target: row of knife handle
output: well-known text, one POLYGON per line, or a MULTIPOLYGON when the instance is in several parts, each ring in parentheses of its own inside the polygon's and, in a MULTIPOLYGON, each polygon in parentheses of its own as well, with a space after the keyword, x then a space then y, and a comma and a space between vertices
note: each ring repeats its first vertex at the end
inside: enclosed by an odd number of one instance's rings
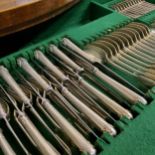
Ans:
MULTIPOLYGON (((20 71, 14 71, 16 76, 16 81, 5 66, 0 66, 0 76, 6 84, 0 88, 4 94, 0 96, 2 101, 4 98, 6 102, 1 101, 1 104, 13 105, 15 119, 18 124, 31 141, 34 146, 36 146, 41 154, 48 155, 63 154, 47 141, 31 120, 25 110, 27 108, 42 125, 58 142, 62 147, 63 151, 67 154, 72 154, 72 152, 64 140, 56 134, 52 130, 45 122, 39 114, 35 107, 38 106, 46 115, 49 120, 53 123, 56 128, 60 129, 65 136, 82 152, 92 155, 96 154, 95 146, 93 146, 85 134, 85 130, 97 138, 99 138, 97 134, 93 129, 95 128, 101 132, 107 132, 114 137, 117 133, 117 129, 107 120, 110 119, 115 122, 115 118, 112 113, 116 115, 118 118, 127 117, 128 119, 132 119, 133 115, 131 111, 113 99, 106 95, 88 82, 85 78, 85 74, 91 80, 97 82, 97 78, 106 83, 125 100, 131 105, 139 103, 143 104, 147 104, 147 100, 142 96, 107 75, 101 71, 97 67, 93 65, 95 58, 89 53, 90 47, 95 52, 94 46, 98 44, 93 44, 86 48, 87 53, 85 52, 67 38, 63 38, 62 44, 69 49, 69 55, 59 49, 55 45, 50 45, 48 54, 44 54, 39 50, 35 50, 35 60, 30 64, 25 58, 21 57, 17 59, 18 68, 20 71), (52 104, 56 101, 59 106, 63 110, 68 114, 70 118, 65 118, 61 112, 52 104), (29 96, 30 93, 36 100, 36 105, 33 107, 32 100, 29 96), (74 121, 69 123, 69 119, 74 121)), ((11 147, 5 138, 2 131, 0 133, 0 147, 6 155, 12 155, 16 154, 11 147)), ((8 120, 7 121, 5 110, 0 105, 1 119, 4 119, 10 130, 14 135, 20 146, 26 154, 31 154, 18 138, 16 137, 16 133, 12 132, 11 127, 8 120)), ((140 24, 136 28, 135 32, 140 33, 143 37, 151 31, 144 25, 140 24), (139 32, 141 28, 142 33, 139 32)), ((134 24, 129 26, 132 30, 134 24)), ((96 62, 101 63, 101 60, 96 62)), ((141 38, 145 40, 145 37, 141 38)), ((106 42, 102 42, 103 45, 106 42)))

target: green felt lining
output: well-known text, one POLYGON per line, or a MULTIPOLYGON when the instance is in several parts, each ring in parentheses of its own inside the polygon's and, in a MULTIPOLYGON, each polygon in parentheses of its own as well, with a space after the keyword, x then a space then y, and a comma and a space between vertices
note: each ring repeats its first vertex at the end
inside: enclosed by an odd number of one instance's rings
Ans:
MULTIPOLYGON (((67 36, 69 37, 82 47, 99 37, 111 32, 120 27, 124 26, 128 23, 133 21, 133 20, 116 12, 109 8, 110 5, 120 1, 121 0, 116 0, 112 1, 108 0, 93 0, 91 3, 90 0, 83 0, 83 1, 63 15, 59 16, 57 20, 49 22, 32 41, 30 45, 13 54, 6 57, 0 59, 0 64, 4 65, 10 69, 16 69, 16 58, 20 56, 33 60, 34 59, 33 54, 35 49, 38 48, 42 49, 43 53, 47 51, 47 47, 51 42, 58 44, 62 37, 67 36)), ((146 106, 142 106, 138 105, 132 107, 138 114, 135 119, 130 121, 125 118, 121 119, 115 124, 121 131, 119 135, 114 138, 106 134, 103 134, 103 143, 99 140, 93 143, 100 147, 101 151, 100 155, 155 155, 155 123, 154 119, 155 115, 155 101, 152 102, 152 103, 146 106)), ((155 88, 148 90, 141 82, 137 82, 137 79, 127 76, 116 69, 115 71, 135 85, 140 89, 146 92, 154 99, 155 99, 155 88)), ((145 16, 136 20, 150 24, 155 17, 155 12, 151 12, 145 16)))
POLYGON ((144 108, 146 109, 136 118, 131 122, 129 124, 122 133, 115 138, 108 146, 105 146, 105 148, 104 153, 100 154, 101 155, 154 155, 155 153, 155 110, 155 101, 148 106, 144 108))

